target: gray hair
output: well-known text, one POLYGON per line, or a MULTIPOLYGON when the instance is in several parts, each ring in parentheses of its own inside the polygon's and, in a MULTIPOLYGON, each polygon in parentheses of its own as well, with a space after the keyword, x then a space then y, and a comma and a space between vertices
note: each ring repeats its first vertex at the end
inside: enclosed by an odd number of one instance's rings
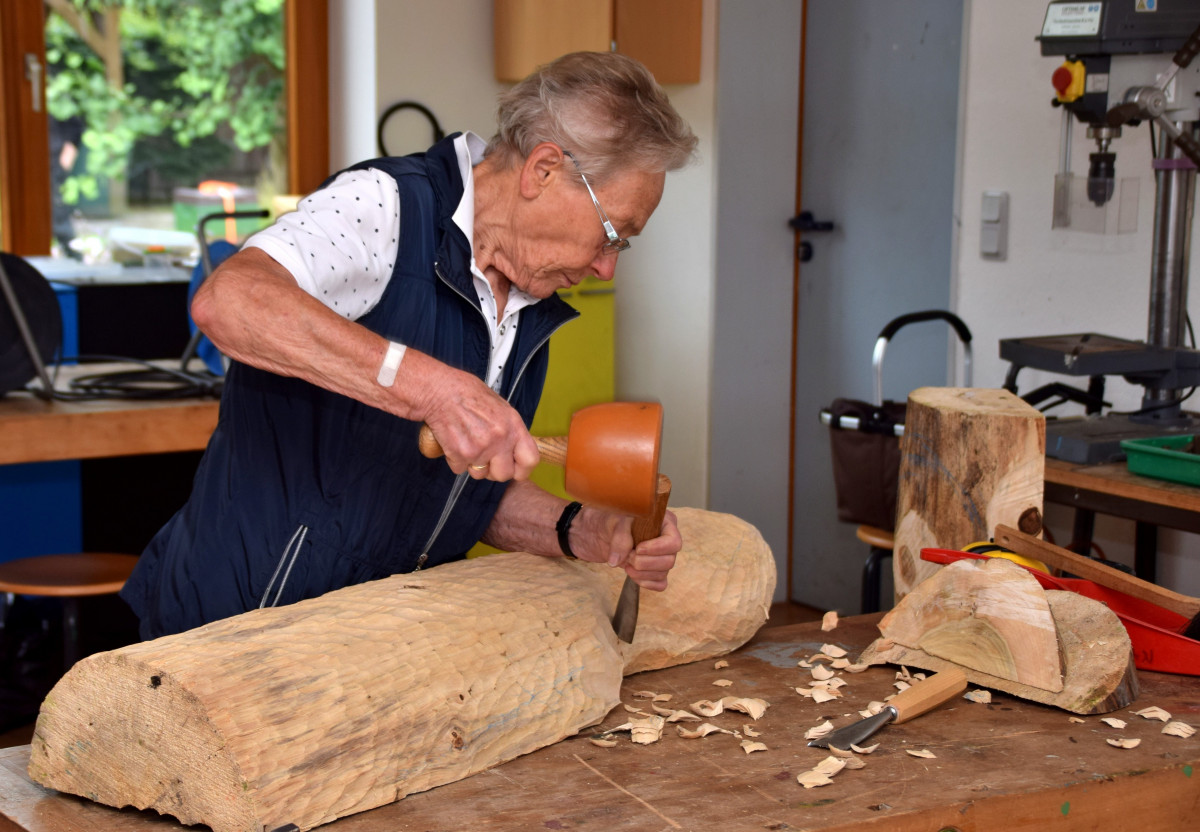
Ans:
POLYGON ((618 170, 631 168, 647 172, 665 172, 680 169, 693 158, 698 140, 648 70, 640 62, 617 53, 581 52, 568 54, 538 69, 499 98, 497 131, 488 144, 487 155, 495 154, 504 167, 522 162, 540 142, 549 141, 574 154, 592 177, 599 180, 618 170))

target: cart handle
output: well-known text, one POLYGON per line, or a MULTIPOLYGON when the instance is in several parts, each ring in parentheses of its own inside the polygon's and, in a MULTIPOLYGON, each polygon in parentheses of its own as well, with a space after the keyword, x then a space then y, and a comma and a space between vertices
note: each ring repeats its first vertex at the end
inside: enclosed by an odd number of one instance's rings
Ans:
POLYGON ((874 403, 881 406, 883 402, 882 365, 885 352, 888 343, 898 330, 909 324, 935 320, 942 320, 948 323, 955 331, 964 347, 964 383, 969 388, 972 382, 972 361, 971 332, 964 322, 957 316, 950 312, 942 310, 927 310, 902 315, 888 322, 878 336, 873 353, 872 363, 874 374, 874 403))

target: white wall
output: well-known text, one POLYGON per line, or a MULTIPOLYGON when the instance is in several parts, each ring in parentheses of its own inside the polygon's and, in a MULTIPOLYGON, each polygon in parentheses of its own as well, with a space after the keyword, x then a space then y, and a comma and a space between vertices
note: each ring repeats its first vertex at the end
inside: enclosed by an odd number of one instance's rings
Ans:
MULTIPOLYGON (((713 149, 716 0, 704 0, 701 83, 667 87, 672 101, 700 138, 701 162, 669 177, 661 205, 628 254, 622 255, 617 273, 616 382, 618 399, 659 401, 664 405, 665 421, 661 468, 673 478, 673 505, 705 506, 707 499, 709 365, 713 283, 714 170, 716 161, 713 149)), ((493 133, 496 95, 506 87, 493 79, 492 5, 482 0, 375 0, 376 114, 398 100, 416 100, 432 109, 446 132, 469 129, 487 138, 493 133)), ((428 126, 418 115, 396 116, 388 122, 388 150, 393 153, 416 152, 429 144, 428 126)), ((374 116, 333 128, 375 137, 374 116)), ((355 6, 368 0, 334 0, 355 6)))
MULTIPOLYGON (((1058 160, 1061 111, 1051 107, 1051 74, 1063 59, 1041 56, 1037 41, 1047 4, 1045 0, 969 0, 966 21, 960 164, 960 232, 953 279, 957 313, 969 323, 975 337, 975 386, 1001 386, 1008 365, 998 357, 1000 338, 1093 332, 1133 339, 1146 339, 1154 189, 1147 127, 1127 128, 1114 146, 1118 176, 1140 178, 1139 230, 1131 236, 1103 236, 1051 228, 1052 191, 1058 160), (982 192, 993 188, 1010 193, 1010 229, 1007 261, 984 261, 978 252, 982 192)), ((1200 594, 1200 538, 1163 529, 1160 533, 1159 580, 1179 591, 1200 594)), ((1099 522, 1097 536, 1109 556, 1131 563, 1133 527, 1128 521, 1099 522)), ((1111 377, 1106 392, 1117 408, 1136 408, 1142 389, 1111 377)), ((1086 173, 1087 154, 1095 148, 1077 124, 1071 162, 1076 173, 1086 173)), ((1074 381, 1066 377, 1024 370, 1018 380, 1021 393, 1051 381, 1074 381)), ((1046 519, 1061 541, 1070 536, 1069 513, 1049 506, 1046 519)), ((1200 311, 1194 289, 1189 304, 1194 321, 1200 311)))

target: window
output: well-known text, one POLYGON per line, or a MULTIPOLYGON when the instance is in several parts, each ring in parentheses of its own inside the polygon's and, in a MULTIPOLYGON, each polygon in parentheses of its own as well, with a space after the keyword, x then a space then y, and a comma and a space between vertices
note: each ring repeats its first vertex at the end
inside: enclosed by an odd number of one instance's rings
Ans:
MULTIPOLYGON (((49 254, 53 240, 51 192, 51 171, 50 134, 45 95, 47 76, 44 0, 6 0, 0 4, 0 52, 4 56, 0 73, 0 248, 22 255, 49 254)), ((284 8, 284 36, 286 55, 286 177, 279 177, 290 193, 303 193, 316 187, 328 173, 328 97, 326 32, 327 0, 286 0, 284 8)), ((72 36, 58 24, 52 24, 51 58, 63 58, 55 51, 62 38, 72 36)), ((145 189, 155 188, 154 179, 134 170, 129 182, 145 189)), ((58 0, 50 5, 71 10, 70 2, 58 0)), ((71 187, 85 185, 79 179, 71 187)), ((142 152, 154 151, 149 145, 142 152)))

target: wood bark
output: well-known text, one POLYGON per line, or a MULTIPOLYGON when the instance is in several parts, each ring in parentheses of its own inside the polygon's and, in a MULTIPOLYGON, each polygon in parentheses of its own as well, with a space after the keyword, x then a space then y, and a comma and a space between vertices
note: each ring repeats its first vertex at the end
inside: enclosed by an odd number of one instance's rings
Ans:
POLYGON ((871 664, 890 663, 936 671, 958 666, 975 684, 1080 714, 1108 713, 1131 704, 1138 697, 1139 687, 1128 633, 1115 614, 1106 605, 1072 592, 1042 591, 1056 631, 1057 649, 1049 656, 1040 637, 1028 637, 1040 613, 1023 613, 1018 605, 1010 605, 1003 615, 1011 620, 998 627, 995 584, 1023 570, 1002 558, 987 562, 961 561, 946 567, 905 598, 879 623, 883 636, 866 649, 858 661, 871 664), (995 653, 1010 653, 1012 667, 1029 667, 1043 661, 1052 676, 1061 662, 1062 676, 1057 691, 999 674, 995 653), (925 648, 924 638, 936 634, 937 656, 925 648), (920 624, 915 628, 893 626, 896 619, 920 624), (971 612, 969 625, 958 618, 962 611, 971 612), (975 579, 962 580, 965 573, 974 573, 975 579), (952 605, 937 601, 953 597, 952 605))
POLYGON ((901 450, 893 565, 895 591, 897 601, 942 567, 920 560, 922 547, 957 549, 974 542, 987 540, 997 524, 1007 524, 1036 534, 1041 528, 1045 441, 1044 417, 1018 397, 1004 390, 965 388, 921 388, 909 394, 901 450))
POLYGON ((756 529, 732 516, 680 508, 677 513, 686 544, 665 592, 644 594, 634 643, 621 646, 609 624, 624 573, 604 566, 517 553, 474 559, 348 588, 286 607, 257 610, 184 633, 88 657, 62 678, 42 705, 32 744, 29 774, 42 785, 109 805, 154 809, 188 824, 206 823, 216 832, 271 830, 292 822, 302 830, 470 775, 573 734, 599 721, 618 703, 622 674, 719 656, 743 644, 767 618, 775 582, 774 561, 756 529))

